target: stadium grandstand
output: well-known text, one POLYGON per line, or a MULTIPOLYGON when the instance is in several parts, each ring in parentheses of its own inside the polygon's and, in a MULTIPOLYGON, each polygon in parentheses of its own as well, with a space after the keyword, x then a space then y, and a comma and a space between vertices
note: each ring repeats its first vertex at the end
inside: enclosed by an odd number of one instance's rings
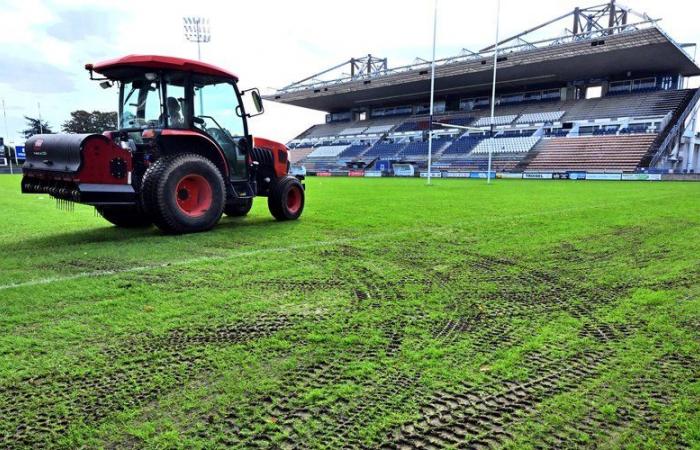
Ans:
MULTIPOLYGON (((436 61, 435 122, 442 124, 434 127, 433 169, 445 171, 486 171, 489 151, 493 154, 494 170, 505 172, 565 172, 570 171, 696 173, 700 171, 696 125, 700 90, 687 88, 689 78, 700 75, 700 68, 686 49, 692 45, 677 43, 659 27, 658 20, 613 3, 575 10, 499 43, 494 126, 491 130, 491 82, 495 46, 436 61), (567 25, 567 34, 547 39, 535 39, 533 33, 543 33, 564 21, 567 25)), ((372 169, 382 162, 410 164, 421 170, 427 170, 430 90, 430 62, 389 69, 387 60, 370 56, 351 60, 278 90, 269 100, 327 112, 326 123, 313 126, 289 142, 292 163, 305 166, 308 173, 341 171, 353 168, 372 169), (338 77, 337 73, 349 71, 349 75, 338 77)))

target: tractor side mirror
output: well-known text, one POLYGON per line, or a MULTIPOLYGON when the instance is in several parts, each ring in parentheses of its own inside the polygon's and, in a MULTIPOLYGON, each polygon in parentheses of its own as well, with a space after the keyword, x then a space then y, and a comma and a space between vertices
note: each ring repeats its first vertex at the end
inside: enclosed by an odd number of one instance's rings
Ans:
POLYGON ((264 113, 264 107, 262 98, 258 89, 254 88, 241 92, 241 96, 244 97, 250 93, 253 105, 256 111, 256 114, 247 113, 246 115, 248 118, 253 117, 260 115, 264 113))
POLYGON ((258 113, 263 113, 264 111, 263 102, 260 94, 259 91, 255 90, 253 91, 252 92, 252 96, 254 104, 258 113))

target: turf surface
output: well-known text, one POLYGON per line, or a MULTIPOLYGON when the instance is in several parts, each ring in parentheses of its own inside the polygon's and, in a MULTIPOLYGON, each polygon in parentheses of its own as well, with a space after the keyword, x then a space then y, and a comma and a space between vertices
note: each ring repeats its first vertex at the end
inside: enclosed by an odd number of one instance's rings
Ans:
POLYGON ((113 228, 85 207, 60 212, 47 196, 19 196, 19 177, 0 176, 0 448, 427 448, 700 448, 700 184, 500 181, 489 187, 482 181, 438 180, 429 188, 420 180, 308 179, 307 209, 299 223, 275 223, 261 198, 247 219, 224 219, 212 233, 178 237, 161 236, 156 230, 126 231, 113 228))

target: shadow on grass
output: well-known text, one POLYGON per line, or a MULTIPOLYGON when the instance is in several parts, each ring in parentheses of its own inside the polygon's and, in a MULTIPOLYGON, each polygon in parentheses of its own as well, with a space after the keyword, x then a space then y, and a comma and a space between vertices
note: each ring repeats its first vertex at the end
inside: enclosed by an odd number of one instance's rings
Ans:
POLYGON ((234 231, 238 230, 239 234, 249 238, 254 232, 257 238, 262 236, 258 233, 262 230, 278 231, 282 227, 287 229, 296 227, 298 223, 294 222, 279 222, 270 217, 255 217, 231 218, 224 216, 212 230, 202 233, 183 235, 170 235, 162 232, 154 226, 141 229, 132 229, 120 228, 106 224, 102 227, 68 232, 58 232, 9 244, 4 247, 9 252, 16 252, 46 248, 58 253, 76 245, 134 243, 147 245, 166 244, 178 239, 187 239, 194 242, 199 241, 211 241, 225 233, 229 233, 231 238, 235 238, 234 231))

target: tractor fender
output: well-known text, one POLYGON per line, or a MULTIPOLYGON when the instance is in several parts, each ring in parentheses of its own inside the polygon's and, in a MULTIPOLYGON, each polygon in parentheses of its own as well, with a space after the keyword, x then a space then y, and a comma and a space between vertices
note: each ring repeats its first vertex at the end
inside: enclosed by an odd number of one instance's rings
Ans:
POLYGON ((165 154, 186 153, 193 153, 198 154, 208 159, 220 170, 223 177, 227 179, 229 175, 229 164, 221 147, 208 137, 197 132, 186 130, 164 130, 160 133, 159 140, 160 148, 165 154))

